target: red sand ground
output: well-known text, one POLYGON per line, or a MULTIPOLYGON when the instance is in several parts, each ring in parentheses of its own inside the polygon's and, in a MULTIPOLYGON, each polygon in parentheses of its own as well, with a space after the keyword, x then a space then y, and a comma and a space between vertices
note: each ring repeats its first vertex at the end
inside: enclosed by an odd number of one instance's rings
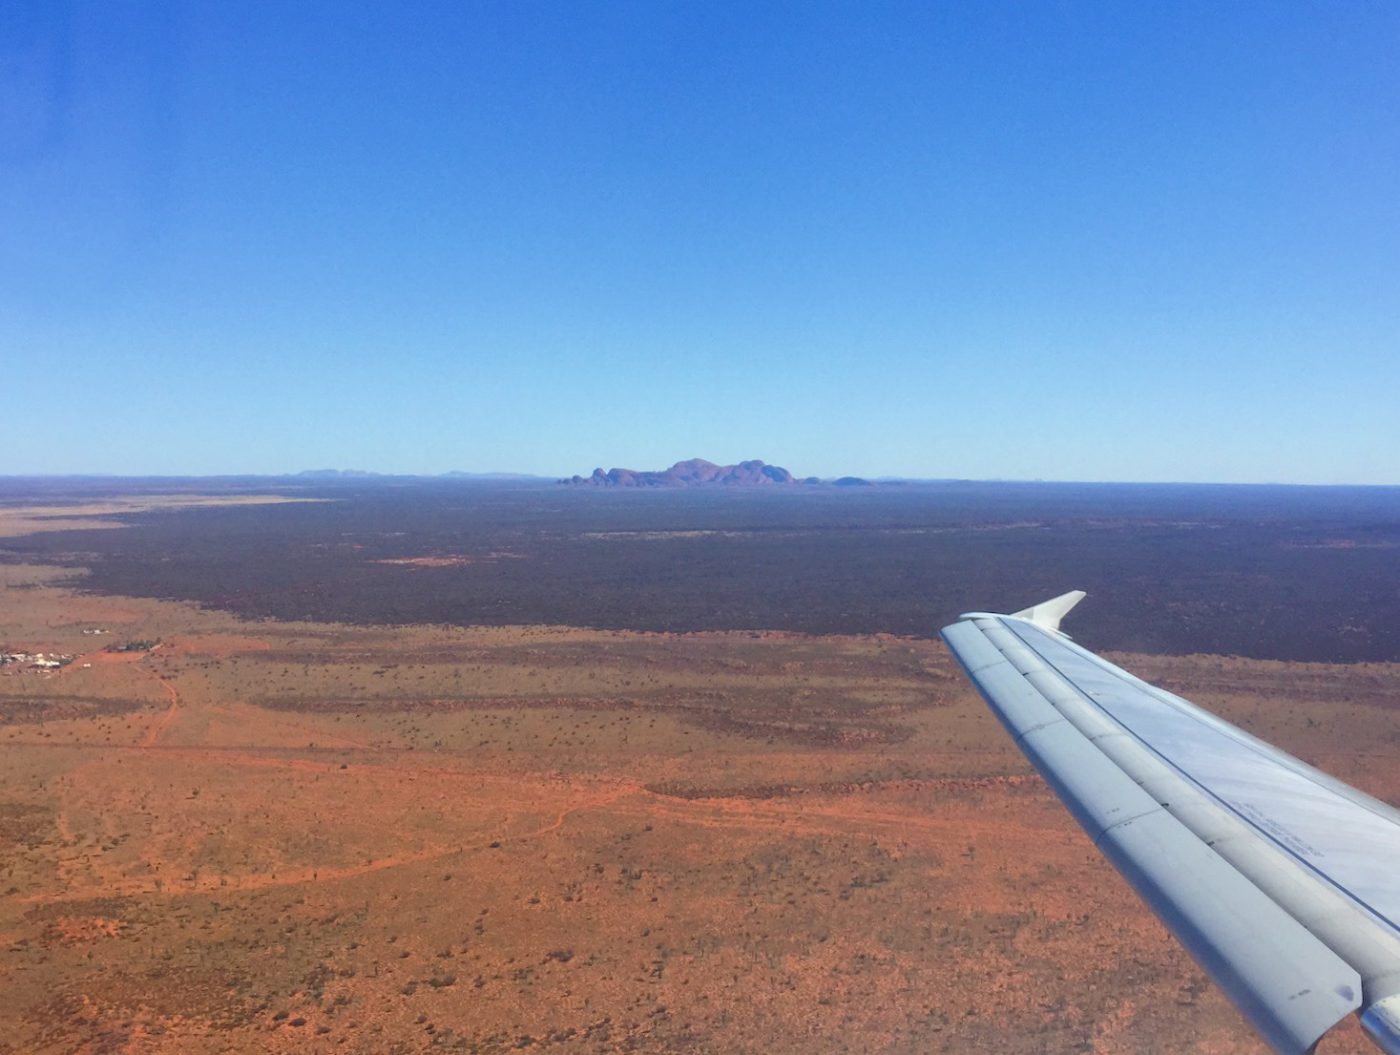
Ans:
MULTIPOLYGON (((61 674, 0 677, 0 1052, 450 1051, 1263 1052, 1247 1028, 1081 835, 932 641, 767 634, 638 635, 543 628, 468 631, 242 623, 185 605, 77 596, 55 586, 52 569, 0 568, 0 636, 12 645, 83 654, 61 674), (114 641, 161 639, 151 653, 97 652, 114 641)), ((1198 657, 1119 657, 1122 662, 1385 798, 1400 801, 1400 669, 1374 666, 1335 668, 1198 657)), ((1350 1025, 1323 1051, 1369 1050, 1350 1025)))

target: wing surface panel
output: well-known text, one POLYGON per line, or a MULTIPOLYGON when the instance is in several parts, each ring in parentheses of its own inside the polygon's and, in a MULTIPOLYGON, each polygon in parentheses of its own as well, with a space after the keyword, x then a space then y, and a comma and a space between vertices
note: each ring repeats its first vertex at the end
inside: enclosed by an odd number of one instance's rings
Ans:
POLYGON ((1304 764, 1278 749, 1231 735, 1231 727, 1218 720, 1203 721, 1197 708, 1143 690, 1105 661, 1071 647, 1033 626, 1022 623, 1009 629, 1082 693, 1156 753, 1257 830, 1381 917, 1394 929, 1400 921, 1400 830, 1394 820, 1315 780, 1304 771, 1304 764))
POLYGON ((1146 683, 1070 641, 1056 629, 1066 601, 1078 592, 1054 602, 1050 619, 1041 604, 1015 616, 973 613, 943 630, 944 639, 1005 727, 1097 845, 1272 1045, 1280 1052, 1306 1052, 1345 1014, 1362 1009, 1362 1024, 1384 1051, 1400 1055, 1400 819, 1400 813, 1183 700, 1146 683))

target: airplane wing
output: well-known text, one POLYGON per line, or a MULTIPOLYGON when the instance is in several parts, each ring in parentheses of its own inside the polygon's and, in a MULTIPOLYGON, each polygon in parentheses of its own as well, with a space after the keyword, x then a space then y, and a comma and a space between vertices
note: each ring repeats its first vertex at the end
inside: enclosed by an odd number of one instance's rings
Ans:
POLYGON ((969 613, 941 631, 942 637, 1009 733, 1103 853, 1271 1045, 1283 1055, 1302 1055, 1347 1014, 1358 1011, 1367 1034, 1389 1055, 1400 1055, 1400 813, 1180 698, 1135 677, 1071 641, 1059 628, 1060 619, 1085 595, 1077 591, 1013 614, 969 613))

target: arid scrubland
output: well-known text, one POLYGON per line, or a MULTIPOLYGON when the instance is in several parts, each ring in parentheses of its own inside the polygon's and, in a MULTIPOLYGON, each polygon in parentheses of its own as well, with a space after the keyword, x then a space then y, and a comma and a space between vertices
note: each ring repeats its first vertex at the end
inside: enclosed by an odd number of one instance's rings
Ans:
MULTIPOLYGON (((475 629, 248 622, 183 603, 77 594, 48 566, 0 565, 0 647, 74 656, 61 671, 4 670, 0 693, 0 1052, 927 1052, 1263 1052, 1251 1032, 1080 833, 933 640, 737 632, 672 635, 540 627, 475 629), (113 645, 155 641, 148 651, 116 652, 113 645)), ((1119 655, 1114 659, 1383 798, 1400 802, 1400 668, 1119 655)), ((1323 1051, 1368 1050, 1353 1029, 1325 1042, 1323 1051)))

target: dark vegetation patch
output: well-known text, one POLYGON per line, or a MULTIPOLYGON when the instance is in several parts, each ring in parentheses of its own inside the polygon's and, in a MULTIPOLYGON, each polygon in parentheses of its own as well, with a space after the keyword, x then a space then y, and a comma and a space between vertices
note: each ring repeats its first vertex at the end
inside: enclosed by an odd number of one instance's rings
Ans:
POLYGON ((830 781, 796 784, 754 784, 730 787, 692 784, 681 781, 665 781, 645 785, 645 790, 654 794, 690 801, 714 799, 735 799, 766 800, 808 795, 841 796, 869 793, 878 790, 936 790, 942 792, 957 793, 986 791, 994 788, 1015 789, 1030 787, 1038 793, 1041 788, 1040 778, 1027 775, 955 778, 902 778, 895 780, 830 781))
POLYGON ((34 849, 43 844, 53 829, 54 817, 53 812, 47 808, 21 802, 5 801, 0 803, 0 846, 11 847, 23 846, 28 849, 34 849))
POLYGON ((53 921, 66 916, 100 916, 130 922, 139 918, 132 914, 149 913, 149 908, 140 904, 136 898, 121 896, 66 900, 52 903, 39 902, 27 911, 26 918, 39 921, 53 921))
POLYGON ((59 697, 27 696, 0 696, 0 725, 44 723, 51 721, 119 715, 137 711, 149 705, 138 700, 66 695, 59 697))
POLYGON ((636 709, 637 704, 629 700, 567 696, 528 697, 512 696, 500 697, 382 696, 263 696, 249 701, 260 707, 285 712, 330 713, 436 713, 554 709, 600 711, 636 709))
POLYGON ((667 715, 701 729, 748 739, 833 748, 848 748, 904 742, 915 730, 884 717, 939 705, 936 700, 913 698, 907 705, 875 704, 836 692, 776 696, 764 690, 679 692, 667 690, 631 698, 559 696, 430 696, 396 695, 263 696, 250 701, 259 706, 283 712, 418 714, 552 709, 602 711, 624 710, 667 715))
POLYGON ((793 717, 751 716, 716 710, 680 712, 682 717, 707 730, 752 740, 775 741, 822 748, 857 748, 880 744, 902 743, 914 734, 912 728, 891 723, 859 723, 837 720, 812 720, 793 717))
POLYGON ((368 651, 361 649, 327 649, 323 650, 287 649, 258 649, 257 656, 261 662, 324 666, 372 663, 385 672, 402 666, 441 665, 457 666, 482 660, 491 654, 483 650, 417 650, 409 649, 394 651, 392 662, 384 663, 385 650, 368 651))
POLYGON ((1092 648, 1171 653, 1210 652, 1292 660, 1400 661, 1400 489, 950 483, 827 490, 625 491, 397 481, 302 485, 294 493, 332 502, 196 509, 132 515, 127 530, 55 532, 4 540, 0 559, 92 567, 75 585, 92 592, 189 599, 247 616, 368 623, 547 624, 670 632, 743 629, 928 636, 963 610, 1012 610, 1074 587, 1092 596, 1071 619, 1070 631, 1092 648), (426 553, 444 557, 507 553, 526 558, 421 567, 390 563, 426 553))

